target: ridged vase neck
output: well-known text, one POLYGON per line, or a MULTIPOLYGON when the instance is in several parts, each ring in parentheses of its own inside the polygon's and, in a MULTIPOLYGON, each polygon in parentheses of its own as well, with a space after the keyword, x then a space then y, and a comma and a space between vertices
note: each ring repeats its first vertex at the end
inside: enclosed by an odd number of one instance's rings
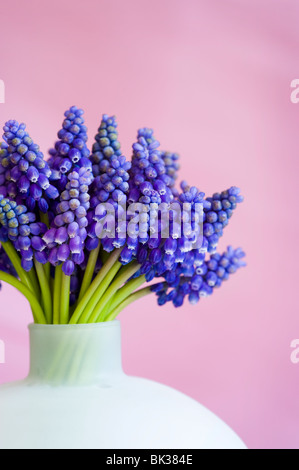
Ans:
POLYGON ((57 386, 62 385, 79 386, 97 384, 104 385, 122 376, 121 347, 121 334, 120 325, 118 321, 104 323, 81 325, 30 325, 30 372, 27 380, 57 386))

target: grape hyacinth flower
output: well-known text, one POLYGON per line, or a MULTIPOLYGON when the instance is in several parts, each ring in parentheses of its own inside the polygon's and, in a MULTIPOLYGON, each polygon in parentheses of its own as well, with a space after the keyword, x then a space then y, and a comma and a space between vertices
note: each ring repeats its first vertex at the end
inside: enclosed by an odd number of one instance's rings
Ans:
POLYGON ((236 187, 231 187, 231 188, 220 193, 215 193, 212 197, 206 198, 204 208, 204 219, 203 234, 207 237, 209 246, 208 248, 209 252, 214 252, 217 247, 219 239, 223 234, 223 230, 228 224, 229 220, 237 206, 237 204, 243 201, 243 196, 240 195, 240 189, 236 187))
MULTIPOLYGON (((117 139, 117 124, 115 118, 107 115, 103 115, 102 121, 95 138, 96 142, 93 146, 93 153, 91 157, 93 164, 93 172, 96 176, 92 185, 92 189, 91 208, 88 214, 89 226, 89 238, 86 245, 89 250, 97 248, 99 243, 98 236, 105 230, 104 225, 104 220, 106 220, 107 212, 103 204, 112 206, 115 220, 115 224, 119 232, 121 227, 122 205, 126 205, 126 196, 129 190, 129 172, 131 165, 121 153, 120 144, 117 139), (104 210, 101 210, 101 205, 104 210)), ((126 231, 124 235, 115 238, 113 243, 103 237, 102 243, 110 252, 114 247, 119 247, 125 243, 126 231)))
POLYGON ((110 160, 113 156, 117 157, 121 156, 121 146, 118 140, 117 124, 116 119, 114 116, 109 117, 107 114, 104 114, 97 134, 95 137, 95 142, 92 148, 92 153, 91 158, 93 174, 94 174, 95 178, 103 173, 103 167, 104 166, 100 167, 102 160, 110 160))
POLYGON ((221 286, 222 282, 228 279, 230 275, 234 273, 241 267, 246 266, 246 264, 243 260, 245 253, 239 248, 234 250, 230 245, 223 254, 216 253, 211 255, 209 260, 204 263, 200 269, 190 269, 190 275, 186 276, 186 273, 182 267, 177 268, 175 273, 172 276, 171 282, 169 282, 170 279, 165 276, 166 282, 162 282, 152 287, 152 291, 156 293, 159 305, 163 305, 171 300, 175 307, 180 307, 183 303, 186 296, 189 298, 189 301, 192 305, 197 304, 201 297, 209 296, 213 293, 213 289, 221 286))
POLYGON ((158 235, 156 224, 158 218, 158 208, 162 203, 168 204, 174 199, 170 187, 172 179, 166 173, 166 168, 161 153, 158 149, 160 144, 154 137, 152 129, 147 128, 143 128, 138 131, 138 141, 133 146, 132 167, 130 173, 130 190, 128 198, 129 204, 135 204, 137 212, 141 204, 143 209, 139 211, 138 218, 134 217, 134 224, 128 223, 128 234, 130 238, 134 238, 138 237, 140 243, 146 244, 151 236, 156 238, 158 235))
POLYGON ((91 169, 91 163, 89 158, 90 152, 86 144, 88 138, 87 135, 87 129, 84 123, 83 111, 75 106, 72 106, 69 110, 64 113, 65 118, 62 125, 62 129, 58 133, 59 140, 55 143, 55 148, 50 150, 50 155, 49 164, 52 171, 51 179, 61 193, 64 189, 68 181, 67 174, 73 171, 74 169, 83 167, 91 169))
POLYGON ((20 204, 25 203, 27 207, 30 211, 34 211, 37 206, 41 212, 46 213, 49 207, 48 201, 55 199, 60 195, 57 188, 50 184, 51 171, 38 145, 34 143, 26 130, 25 124, 19 124, 17 121, 11 120, 5 124, 3 137, 6 142, 1 144, 0 155, 0 194, 13 200, 20 204))
POLYGON ((51 227, 43 236, 44 245, 41 249, 49 248, 48 261, 55 266, 63 262, 62 269, 66 276, 72 276, 76 264, 80 265, 84 260, 84 243, 87 236, 87 231, 86 229, 88 225, 87 214, 90 204, 89 202, 90 198, 88 191, 93 179, 93 176, 89 168, 82 167, 69 173, 67 177, 68 181, 63 192, 60 195, 60 200, 56 207, 56 214, 51 227))
POLYGON ((166 170, 166 174, 170 179, 169 187, 170 187, 174 195, 174 196, 178 196, 178 192, 175 188, 176 181, 178 177, 178 171, 180 168, 180 166, 178 162, 179 158, 179 154, 165 151, 161 154, 166 170))
POLYGON ((20 251, 22 267, 26 272, 30 271, 33 266, 33 260, 36 247, 36 241, 38 241, 40 236, 45 232, 46 226, 41 222, 36 222, 36 216, 34 213, 28 212, 26 206, 22 205, 17 205, 17 203, 6 198, 0 195, 0 224, 6 229, 7 239, 1 241, 4 242, 9 240, 13 242, 15 248, 19 253, 20 251))
MULTIPOLYGON (((172 181, 171 177, 167 175, 165 164, 160 150, 158 150, 160 144, 154 137, 152 129, 146 128, 138 130, 138 140, 133 146, 132 168, 130 173, 131 175, 131 188, 133 191, 136 187, 140 193, 140 197, 138 202, 143 202, 143 199, 149 197, 159 204, 161 202, 169 202, 172 200, 170 188, 172 181)), ((137 201, 135 196, 131 202, 137 202, 137 201)))

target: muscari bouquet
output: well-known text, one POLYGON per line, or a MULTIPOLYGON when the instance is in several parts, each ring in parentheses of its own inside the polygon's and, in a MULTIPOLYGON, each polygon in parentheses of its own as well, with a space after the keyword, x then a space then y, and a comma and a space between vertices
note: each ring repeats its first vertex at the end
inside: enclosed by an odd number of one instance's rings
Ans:
POLYGON ((182 306, 186 296, 192 304, 197 304, 201 297, 208 296, 240 267, 245 265, 243 250, 230 247, 222 254, 216 253, 218 242, 236 207, 243 199, 238 188, 234 187, 206 198, 204 193, 184 182, 178 190, 175 186, 179 167, 177 154, 159 150, 160 145, 150 128, 141 128, 134 144, 131 163, 122 154, 115 117, 103 116, 91 153, 87 146, 87 129, 84 123, 83 111, 74 106, 65 112, 62 128, 58 133, 58 139, 47 160, 27 132, 25 125, 12 120, 5 123, 3 138, 0 148, 0 279, 18 289, 29 301, 36 324, 76 324, 112 321, 128 305, 146 295, 156 293, 160 307, 170 301, 176 307, 182 306))

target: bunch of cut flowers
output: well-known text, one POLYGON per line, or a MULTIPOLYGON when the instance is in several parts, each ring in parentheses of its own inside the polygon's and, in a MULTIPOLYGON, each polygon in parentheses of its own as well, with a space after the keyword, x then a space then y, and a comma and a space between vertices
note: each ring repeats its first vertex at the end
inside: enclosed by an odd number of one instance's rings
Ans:
POLYGON ((196 187, 183 182, 177 188, 176 183, 179 166, 177 154, 161 150, 152 129, 144 128, 139 130, 130 161, 122 154, 115 117, 103 116, 91 152, 87 145, 87 133, 82 110, 74 106, 64 113, 64 120, 56 142, 47 160, 24 126, 13 120, 6 122, 0 149, 0 279, 18 289, 29 301, 36 324, 82 324, 112 321, 127 306, 144 296, 155 293, 160 307, 170 301, 176 307, 182 306, 186 298, 192 304, 197 304, 201 297, 208 296, 244 264, 244 251, 230 247, 223 253, 217 253, 218 242, 236 207, 243 199, 238 188, 233 187, 208 197, 196 187))

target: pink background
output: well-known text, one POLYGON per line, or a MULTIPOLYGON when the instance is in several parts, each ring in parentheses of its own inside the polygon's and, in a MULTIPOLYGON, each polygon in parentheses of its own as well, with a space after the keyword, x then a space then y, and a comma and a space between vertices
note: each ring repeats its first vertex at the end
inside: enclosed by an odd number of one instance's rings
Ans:
MULTIPOLYGON (((175 387, 198 400, 216 413, 235 429, 250 448, 299 448, 299 366, 290 362, 290 341, 299 337, 298 254, 297 242, 299 234, 298 201, 298 138, 299 106, 290 102, 290 82, 298 77, 299 29, 299 4, 294 0, 150 0, 100 0, 78 0, 24 1, 9 0, 1 10, 0 47, 0 77, 6 83, 6 104, 0 104, 1 123, 11 118, 26 122, 31 134, 45 152, 53 143, 65 109, 74 104, 85 109, 91 144, 102 113, 116 114, 124 153, 128 155, 138 127, 153 126, 163 147, 181 153, 181 176, 210 194, 234 184, 240 186, 246 199, 235 215, 226 231, 221 248, 229 244, 240 245, 247 251, 248 265, 211 297, 194 308, 186 305, 178 311, 169 306, 157 308, 155 297, 141 301, 122 315, 125 370, 131 374, 148 377, 175 387)), ((28 370, 28 340, 26 326, 31 320, 27 303, 12 289, 4 285, 1 295, 0 338, 6 342, 6 364, 0 364, 0 382, 22 378, 28 370)))

